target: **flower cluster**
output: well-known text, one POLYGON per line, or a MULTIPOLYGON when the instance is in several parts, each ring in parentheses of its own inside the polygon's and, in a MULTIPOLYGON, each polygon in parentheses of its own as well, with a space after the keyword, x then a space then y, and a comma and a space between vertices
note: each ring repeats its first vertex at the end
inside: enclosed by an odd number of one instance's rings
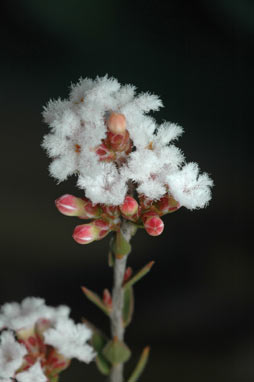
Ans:
POLYGON ((0 381, 7 382, 14 380, 18 382, 46 382, 57 381, 59 373, 68 367, 72 358, 76 358, 87 363, 91 361, 95 355, 93 348, 86 342, 91 338, 92 332, 85 324, 76 324, 69 317, 69 309, 66 305, 55 308, 46 305, 43 299, 31 297, 23 300, 20 304, 16 303, 7 303, 2 306, 0 312, 0 381))
MULTIPOLYGON (((164 214, 164 204, 173 201, 174 206, 192 209, 205 207, 211 198, 212 181, 206 173, 200 174, 197 163, 186 163, 183 154, 173 143, 184 131, 178 124, 166 122, 159 125, 147 112, 159 110, 162 105, 161 100, 155 95, 148 93, 136 94, 136 88, 131 85, 121 86, 116 79, 106 77, 93 79, 82 79, 71 88, 69 99, 50 101, 44 111, 43 115, 51 130, 44 138, 42 145, 53 160, 49 169, 51 175, 61 182, 73 174, 77 175, 77 185, 84 190, 86 199, 74 200, 78 204, 79 214, 75 209, 75 216, 96 219, 88 226, 78 226, 74 233, 74 238, 87 237, 83 242, 90 242, 104 236, 117 225, 120 215, 136 222, 141 221, 148 233, 157 234, 163 230, 163 224, 159 217, 164 214), (132 203, 136 214, 125 212, 125 205, 132 203), (82 203, 87 205, 86 209, 92 209, 84 214, 82 203), (139 204, 132 196, 137 196, 139 204), (105 208, 109 213, 106 217, 105 208)), ((72 215, 70 203, 67 214, 72 215)))

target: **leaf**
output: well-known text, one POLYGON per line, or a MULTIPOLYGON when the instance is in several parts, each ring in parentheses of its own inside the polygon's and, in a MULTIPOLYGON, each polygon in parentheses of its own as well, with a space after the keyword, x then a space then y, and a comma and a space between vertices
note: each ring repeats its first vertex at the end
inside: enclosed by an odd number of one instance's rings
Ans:
POLYGON ((96 351, 98 353, 100 353, 105 346, 108 341, 108 340, 104 334, 98 330, 95 330, 93 333, 91 341, 91 343, 93 347, 96 351))
POLYGON ((96 362, 97 367, 100 372, 104 375, 108 375, 110 373, 111 367, 110 363, 105 359, 101 353, 98 353, 95 360, 96 362))
POLYGON ((95 293, 87 288, 83 286, 81 288, 83 292, 90 301, 91 301, 97 306, 107 315, 111 314, 110 313, 108 309, 100 297, 95 293))
POLYGON ((153 261, 151 261, 137 273, 128 281, 124 284, 124 287, 125 289, 128 288, 133 285, 147 274, 151 269, 155 262, 153 261))
POLYGON ((121 258, 127 255, 131 252, 131 246, 130 244, 125 238, 120 229, 116 233, 116 237, 114 241, 112 246, 114 253, 117 258, 121 258))
POLYGON ((145 347, 135 368, 127 382, 137 382, 138 379, 142 373, 147 363, 149 355, 150 349, 150 347, 146 346, 148 347, 145 347))
POLYGON ((122 314, 123 320, 124 325, 125 327, 129 325, 131 321, 134 310, 134 294, 133 289, 130 285, 129 287, 124 289, 124 293, 123 310, 122 314))
POLYGON ((109 341, 107 345, 103 349, 102 353, 109 362, 113 365, 115 365, 119 363, 123 363, 127 361, 130 357, 131 356, 131 352, 127 345, 120 341, 119 341, 116 336, 113 340, 109 341))

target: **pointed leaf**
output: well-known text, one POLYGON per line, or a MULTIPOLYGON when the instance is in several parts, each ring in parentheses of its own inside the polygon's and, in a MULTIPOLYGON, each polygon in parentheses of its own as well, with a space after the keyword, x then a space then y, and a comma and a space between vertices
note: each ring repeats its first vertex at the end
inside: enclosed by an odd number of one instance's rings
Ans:
POLYGON ((127 382, 137 382, 138 379, 142 373, 147 363, 149 355, 150 349, 151 348, 147 346, 143 351, 137 364, 135 368, 127 382))
POLYGON ((120 363, 124 363, 125 362, 130 358, 131 352, 127 345, 120 341, 119 341, 116 336, 113 340, 109 341, 107 345, 104 348, 102 352, 103 356, 113 365, 120 363))
POLYGON ((100 372, 104 375, 108 375, 110 372, 111 368, 111 364, 105 359, 101 353, 98 353, 95 360, 96 362, 97 367, 100 372))
POLYGON ((124 284, 124 287, 125 289, 128 288, 133 285, 147 274, 151 269, 155 262, 153 261, 151 261, 137 273, 128 281, 124 284))
POLYGON ((120 229, 116 234, 116 237, 113 243, 113 249, 114 253, 117 258, 121 258, 127 255, 131 252, 131 247, 130 243, 126 240, 120 229))
POLYGON ((89 300, 93 302, 96 305, 107 315, 109 315, 109 313, 108 309, 105 304, 104 304, 102 300, 97 294, 85 287, 81 287, 81 288, 83 292, 89 300))
POLYGON ((133 289, 130 285, 129 287, 124 289, 124 294, 123 311, 122 316, 123 318, 123 322, 125 327, 130 324, 134 310, 134 294, 133 289))
POLYGON ((94 331, 92 336, 91 343, 93 347, 97 353, 100 353, 105 346, 108 341, 108 340, 105 335, 98 330, 94 331))

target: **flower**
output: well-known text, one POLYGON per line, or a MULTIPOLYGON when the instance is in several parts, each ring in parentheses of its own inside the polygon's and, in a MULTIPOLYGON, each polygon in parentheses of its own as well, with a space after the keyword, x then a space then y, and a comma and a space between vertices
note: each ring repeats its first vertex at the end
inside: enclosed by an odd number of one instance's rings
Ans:
POLYGON ((46 305, 44 300, 40 298, 30 297, 23 300, 20 304, 15 302, 4 304, 0 310, 0 319, 2 331, 0 335, 0 379, 7 380, 14 379, 18 382, 32 382, 35 380, 39 382, 45 382, 53 376, 58 376, 59 373, 68 367, 71 359, 76 358, 84 362, 89 363, 95 357, 95 353, 93 349, 87 342, 90 338, 93 332, 84 324, 75 324, 73 320, 69 318, 70 309, 66 306, 52 307, 46 305))
POLYGON ((23 362, 23 358, 27 353, 25 346, 18 343, 15 338, 13 333, 10 331, 5 331, 1 334, 0 351, 0 378, 10 378, 14 376, 15 371, 19 369, 23 362))
POLYGON ((129 189, 129 184, 134 183, 137 192, 154 201, 158 200, 170 192, 177 202, 190 209, 205 207, 211 198, 210 189, 212 185, 212 181, 207 174, 198 175, 198 165, 191 163, 186 165, 183 154, 173 143, 182 134, 183 129, 176 124, 165 122, 160 125, 150 116, 146 114, 150 111, 155 111, 162 107, 162 103, 158 96, 148 93, 135 94, 135 87, 128 85, 120 85, 117 79, 105 77, 93 79, 81 79, 76 85, 72 85, 69 98, 65 100, 50 101, 44 109, 43 115, 51 130, 49 134, 45 135, 42 145, 53 160, 49 168, 50 174, 60 182, 75 174, 78 186, 83 189, 87 198, 94 204, 98 203, 116 206, 123 204, 129 189))
POLYGON ((95 240, 99 240, 111 231, 120 230, 121 217, 145 228, 148 234, 156 236, 162 233, 164 225, 160 217, 165 214, 178 210, 181 206, 191 209, 204 208, 211 198, 211 189, 213 182, 206 173, 200 174, 197 163, 186 163, 182 151, 173 144, 183 132, 182 126, 169 122, 157 123, 148 113, 162 108, 162 103, 158 96, 148 93, 137 94, 134 85, 120 85, 116 79, 105 77, 93 79, 81 79, 76 85, 72 85, 69 98, 65 100, 50 101, 44 109, 43 115, 51 130, 44 138, 42 145, 52 160, 49 168, 50 174, 60 182, 72 175, 77 175, 77 184, 84 192, 86 197, 80 198, 70 195, 64 195, 56 200, 56 206, 61 213, 68 216, 76 216, 82 219, 93 219, 90 223, 76 226, 73 237, 79 244, 87 244, 95 240), (108 228, 102 231, 100 221, 108 228), (138 201, 133 197, 137 196, 138 201))
POLYGON ((91 330, 84 324, 76 324, 70 319, 62 319, 57 322, 53 327, 48 329, 44 333, 45 342, 50 345, 57 349, 59 353, 63 354, 66 358, 76 358, 81 361, 88 363, 92 361, 95 356, 95 353, 90 345, 87 344, 87 342, 91 337, 91 330))

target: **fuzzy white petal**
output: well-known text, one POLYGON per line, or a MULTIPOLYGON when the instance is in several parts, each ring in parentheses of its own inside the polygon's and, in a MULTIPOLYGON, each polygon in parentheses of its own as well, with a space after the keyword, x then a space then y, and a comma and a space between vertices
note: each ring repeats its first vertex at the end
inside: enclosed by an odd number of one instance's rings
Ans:
POLYGON ((49 329, 44 332, 45 343, 49 344, 56 348, 59 353, 70 359, 72 358, 76 358, 81 361, 88 363, 92 361, 95 357, 95 353, 93 349, 87 342, 92 336, 92 331, 84 324, 76 324, 70 319, 62 319, 57 322, 54 327, 49 329))
POLYGON ((189 209, 193 209, 202 208, 206 206, 211 198, 211 187, 213 186, 213 182, 206 173, 199 174, 199 166, 195 163, 191 162, 191 163, 185 165, 181 170, 174 173, 168 176, 167 179, 168 185, 173 196, 181 205, 189 209))
POLYGON ((13 377, 15 372, 20 368, 23 362, 23 357, 28 353, 25 347, 17 342, 14 337, 13 333, 8 331, 4 331, 0 337, 0 378, 9 378, 13 377))
POLYGON ((39 361, 36 363, 28 369, 29 370, 17 374, 15 378, 16 378, 17 382, 47 382, 48 380, 43 371, 39 362, 39 361))

